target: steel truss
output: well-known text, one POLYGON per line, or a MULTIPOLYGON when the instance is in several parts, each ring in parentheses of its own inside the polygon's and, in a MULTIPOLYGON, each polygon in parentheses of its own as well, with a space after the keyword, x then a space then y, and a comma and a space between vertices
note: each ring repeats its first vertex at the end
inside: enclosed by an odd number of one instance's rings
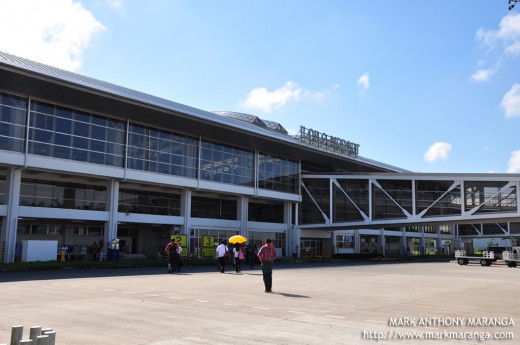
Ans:
POLYGON ((326 228, 339 229, 372 228, 450 224, 455 224, 461 229, 460 236, 500 236, 520 235, 520 209, 518 201, 518 192, 520 185, 520 174, 458 174, 369 173, 365 174, 302 174, 302 201, 300 205, 300 228, 326 228))

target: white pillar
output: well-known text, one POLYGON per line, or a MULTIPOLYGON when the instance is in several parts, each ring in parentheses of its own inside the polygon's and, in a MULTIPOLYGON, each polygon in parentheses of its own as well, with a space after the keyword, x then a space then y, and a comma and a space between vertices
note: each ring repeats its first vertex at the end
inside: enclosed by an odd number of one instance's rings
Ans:
POLYGON ((106 223, 104 235, 104 242, 105 250, 109 248, 111 241, 117 238, 118 209, 119 195, 119 181, 115 180, 110 180, 107 184, 107 210, 109 214, 109 219, 106 223))
POLYGON ((300 236, 299 221, 299 205, 297 202, 295 205, 295 215, 294 220, 295 218, 295 223, 293 227, 294 235, 294 246, 292 250, 293 253, 296 252, 296 257, 300 258, 300 240, 301 234, 300 236))
POLYGON ((286 243, 285 250, 285 255, 288 256, 292 256, 293 252, 294 245, 293 241, 294 237, 292 233, 293 230, 294 232, 294 228, 292 225, 292 204, 290 201, 286 201, 285 203, 284 201, 284 216, 283 220, 286 227, 285 234, 286 243))
POLYGON ((14 262, 16 242, 19 208, 20 195, 21 177, 22 174, 20 169, 11 168, 7 171, 6 178, 6 197, 7 215, 2 223, 1 240, 1 258, 0 262, 4 262, 9 263, 14 262))
POLYGON ((384 257, 386 253, 386 241, 384 233, 384 228, 380 229, 380 237, 381 253, 384 257))
POLYGON ((360 237, 359 230, 357 229, 355 230, 354 231, 354 252, 356 253, 360 253, 360 237))
POLYGON ((244 196, 239 196, 237 201, 238 205, 237 210, 237 216, 239 221, 240 227, 240 234, 248 238, 249 234, 248 223, 248 198, 244 196))
POLYGON ((181 203, 180 216, 183 217, 184 222, 182 226, 181 233, 187 235, 187 246, 189 246, 191 234, 191 209, 192 191, 187 189, 181 191, 181 203))
POLYGON ((401 247, 400 251, 401 255, 405 255, 405 256, 410 254, 408 250, 408 240, 406 234, 406 227, 403 227, 401 238, 401 247))

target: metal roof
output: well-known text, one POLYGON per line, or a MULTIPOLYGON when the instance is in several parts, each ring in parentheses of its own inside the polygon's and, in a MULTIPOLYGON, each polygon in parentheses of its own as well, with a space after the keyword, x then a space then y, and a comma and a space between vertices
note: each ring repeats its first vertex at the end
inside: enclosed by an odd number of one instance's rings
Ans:
POLYGON ((406 170, 358 156, 354 157, 347 157, 304 144, 296 138, 287 134, 284 128, 275 122, 262 120, 253 115, 238 113, 243 117, 239 119, 199 109, 110 83, 36 62, 0 51, 0 90, 6 91, 67 106, 76 107, 96 113, 119 117, 140 123, 197 137, 201 137, 221 143, 226 143, 247 149, 256 149, 270 153, 281 154, 280 145, 284 145, 283 156, 288 159, 309 161, 336 169, 356 172, 365 171, 386 171, 405 172, 406 170), (250 116, 253 122, 243 121, 250 116))
POLYGON ((267 128, 283 134, 289 134, 279 123, 272 121, 261 119, 254 115, 244 113, 227 111, 214 111, 214 113, 219 115, 238 119, 258 126, 262 128, 267 128))

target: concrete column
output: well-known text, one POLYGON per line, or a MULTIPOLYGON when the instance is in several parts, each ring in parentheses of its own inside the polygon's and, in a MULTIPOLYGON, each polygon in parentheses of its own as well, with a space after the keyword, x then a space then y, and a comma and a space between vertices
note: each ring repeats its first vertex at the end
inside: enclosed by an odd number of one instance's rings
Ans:
POLYGON ((183 225, 181 227, 181 233, 187 235, 187 243, 189 247, 191 232, 191 207, 192 191, 187 189, 181 191, 181 203, 180 216, 183 217, 184 221, 183 225))
POLYGON ((408 250, 408 239, 407 239, 405 227, 403 227, 403 229, 401 239, 401 247, 400 251, 401 255, 405 255, 405 256, 410 254, 408 250))
POLYGON ((0 262, 10 263, 14 262, 16 242, 19 208, 20 195, 21 177, 22 173, 21 169, 11 168, 6 172, 6 191, 7 213, 5 218, 2 222, 1 237, 1 248, 0 246, 1 253, 0 262))
POLYGON ((299 259, 300 255, 300 238, 301 238, 299 226, 299 205, 297 202, 295 205, 295 223, 293 227, 294 236, 293 238, 294 242, 294 246, 292 249, 292 253, 296 252, 296 255, 299 259))
POLYGON ((109 248, 111 241, 117 238, 118 207, 119 193, 119 181, 115 180, 110 180, 107 185, 107 210, 109 213, 109 220, 105 223, 104 242, 104 246, 103 250, 109 248))
POLYGON ((286 256, 291 256, 293 255, 294 247, 294 240, 293 242, 294 237, 292 233, 294 230, 294 226, 292 226, 292 204, 290 201, 286 201, 285 203, 284 201, 284 218, 283 220, 286 227, 285 233, 286 243, 286 249, 285 247, 286 256))
POLYGON ((380 237, 381 253, 384 257, 386 254, 386 239, 384 233, 384 228, 380 229, 380 237))
POLYGON ((239 196, 237 201, 238 205, 237 210, 237 215, 238 219, 240 222, 240 234, 248 238, 249 234, 248 221, 248 204, 249 198, 248 198, 244 196, 239 196))
POLYGON ((356 253, 360 253, 360 237, 359 230, 355 229, 357 230, 354 230, 354 239, 353 237, 354 243, 354 252, 356 253))

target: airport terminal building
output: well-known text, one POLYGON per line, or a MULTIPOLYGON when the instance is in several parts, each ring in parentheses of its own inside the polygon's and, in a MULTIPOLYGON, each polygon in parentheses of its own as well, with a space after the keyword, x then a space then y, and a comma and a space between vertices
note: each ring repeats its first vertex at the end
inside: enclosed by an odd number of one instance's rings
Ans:
POLYGON ((18 243, 29 240, 57 240, 60 246, 79 248, 102 242, 106 248, 117 239, 121 251, 128 255, 138 254, 155 257, 172 235, 182 236, 189 252, 196 256, 205 256, 203 248, 212 248, 213 242, 239 233, 258 245, 270 237, 282 256, 330 256, 334 254, 378 253, 401 254, 430 249, 441 252, 456 240, 459 229, 454 222, 460 217, 480 215, 484 218, 495 211, 509 215, 504 220, 506 235, 520 234, 516 221, 519 213, 517 200, 518 176, 495 176, 485 181, 480 175, 465 179, 458 185, 445 176, 412 177, 408 171, 360 156, 358 144, 302 126, 298 135, 291 135, 278 123, 261 119, 253 115, 222 111, 209 112, 0 52, 0 182, 1 262, 14 262, 18 243), (498 194, 505 196, 493 204, 485 197, 498 194), (390 176, 384 181, 369 176, 390 176), (439 222, 439 217, 448 217, 446 223, 439 222))

